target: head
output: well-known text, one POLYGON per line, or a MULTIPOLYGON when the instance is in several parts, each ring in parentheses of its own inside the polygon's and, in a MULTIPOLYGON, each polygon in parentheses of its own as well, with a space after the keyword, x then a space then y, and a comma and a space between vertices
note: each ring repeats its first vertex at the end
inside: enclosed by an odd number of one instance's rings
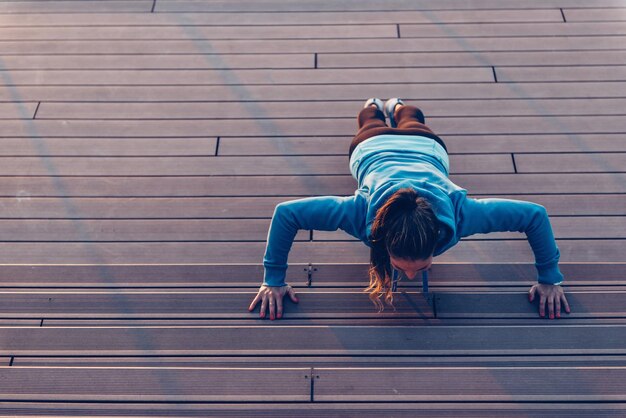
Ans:
POLYGON ((439 227, 437 219, 429 203, 413 190, 408 188, 399 190, 393 194, 377 212, 372 227, 370 237, 371 246, 370 263, 370 284, 366 291, 370 294, 370 298, 381 312, 383 308, 382 296, 388 304, 392 306, 393 298, 391 288, 392 268, 396 269, 410 279, 416 277, 418 273, 430 267, 439 232, 439 227))

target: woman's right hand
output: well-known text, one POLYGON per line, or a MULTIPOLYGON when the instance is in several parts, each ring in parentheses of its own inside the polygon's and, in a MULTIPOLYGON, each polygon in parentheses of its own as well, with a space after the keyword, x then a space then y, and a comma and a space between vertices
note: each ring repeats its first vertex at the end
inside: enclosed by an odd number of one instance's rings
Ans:
POLYGON ((299 302, 299 301, 293 288, 288 285, 278 287, 262 285, 248 309, 250 311, 254 310, 255 307, 260 300, 261 302, 260 315, 261 319, 265 317, 266 310, 269 308, 269 315, 271 320, 280 319, 283 314, 283 298, 287 293, 295 304, 299 302))

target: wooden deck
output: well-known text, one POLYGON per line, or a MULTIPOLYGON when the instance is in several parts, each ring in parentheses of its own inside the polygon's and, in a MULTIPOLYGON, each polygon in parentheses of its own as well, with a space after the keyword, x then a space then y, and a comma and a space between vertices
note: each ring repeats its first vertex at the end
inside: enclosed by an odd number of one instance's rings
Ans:
POLYGON ((0 8, 0 415, 33 415, 471 417, 626 417, 626 0, 438 0, 307 0, 178 0, 36 1, 6 0, 0 8), (367 97, 398 97, 419 105, 450 149, 451 179, 477 197, 493 196, 534 201, 547 207, 559 246, 572 314, 555 321, 540 318, 525 294, 535 278, 532 254, 523 234, 474 235, 435 260, 430 276, 430 294, 424 298, 418 283, 401 283, 395 310, 377 314, 365 294, 368 249, 341 232, 300 231, 290 256, 289 282, 296 287, 301 304, 286 303, 285 319, 272 322, 246 310, 262 279, 262 259, 269 222, 276 203, 303 196, 352 194, 356 185, 347 168, 347 146, 356 126, 355 116, 367 97))

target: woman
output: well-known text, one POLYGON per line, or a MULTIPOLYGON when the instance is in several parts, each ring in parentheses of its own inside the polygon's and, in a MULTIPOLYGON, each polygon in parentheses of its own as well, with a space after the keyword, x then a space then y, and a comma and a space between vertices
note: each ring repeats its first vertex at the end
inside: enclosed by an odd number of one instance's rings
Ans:
POLYGON ((350 169, 359 186, 354 195, 349 197, 324 196, 296 200, 279 204, 274 213, 270 227, 264 260, 265 276, 262 286, 249 307, 250 312, 261 301, 260 317, 268 311, 271 319, 283 317, 282 299, 287 294, 297 303, 295 291, 285 281, 288 253, 298 229, 333 230, 342 229, 370 247, 370 285, 366 290, 379 311, 383 308, 381 297, 389 304, 393 302, 392 285, 392 268, 411 280, 418 272, 430 268, 433 257, 441 254, 469 235, 501 231, 525 232, 535 256, 539 282, 529 290, 529 301, 533 301, 536 295, 540 297, 539 312, 543 318, 547 304, 550 318, 560 317, 561 303, 568 314, 570 310, 561 285, 563 277, 558 267, 559 254, 545 207, 534 203, 501 199, 472 199, 467 197, 467 191, 449 181, 449 160, 445 143, 426 126, 423 113, 416 107, 406 105, 398 98, 389 99, 384 105, 380 99, 370 98, 358 116, 359 129, 349 148, 350 169), (390 127, 386 123, 385 114, 389 117, 390 127))

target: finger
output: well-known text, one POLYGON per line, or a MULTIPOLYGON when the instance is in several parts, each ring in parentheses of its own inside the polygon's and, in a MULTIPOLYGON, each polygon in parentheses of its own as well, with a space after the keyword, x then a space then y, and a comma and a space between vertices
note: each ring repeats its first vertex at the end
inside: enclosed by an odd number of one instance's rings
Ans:
POLYGON ((529 301, 531 302, 533 301, 535 296, 536 286, 532 286, 530 290, 529 291, 529 301))
POLYGON ((545 316, 545 309, 546 297, 542 294, 540 295, 539 310, 540 316, 543 317, 545 316))
POLYGON ((555 297, 554 303, 555 305, 555 313, 557 318, 560 318, 561 314, 561 306, 560 299, 559 297, 555 297))
POLYGON ((265 311, 266 313, 268 299, 266 295, 264 295, 262 301, 260 312, 260 317, 263 318, 265 317, 265 311))
POLYGON ((253 300, 248 309, 250 311, 252 311, 255 307, 260 299, 261 299, 261 296, 260 291, 253 300))
POLYGON ((288 292, 289 295, 291 299, 294 303, 298 303, 299 301, 299 299, 297 298, 295 290, 291 287, 289 287, 288 292))
POLYGON ((550 295, 550 296, 548 299, 549 317, 550 319, 554 319, 554 296, 550 295))
POLYGON ((282 318, 283 312, 283 305, 282 300, 284 299, 280 296, 276 299, 277 303, 277 317, 278 319, 282 318))
POLYGON ((274 295, 270 295, 269 298, 269 308, 270 320, 274 320, 275 318, 275 306, 274 295))
POLYGON ((570 308, 567 300, 564 294, 562 294, 561 297, 561 299, 563 303, 565 310, 569 315, 570 312, 570 308))

